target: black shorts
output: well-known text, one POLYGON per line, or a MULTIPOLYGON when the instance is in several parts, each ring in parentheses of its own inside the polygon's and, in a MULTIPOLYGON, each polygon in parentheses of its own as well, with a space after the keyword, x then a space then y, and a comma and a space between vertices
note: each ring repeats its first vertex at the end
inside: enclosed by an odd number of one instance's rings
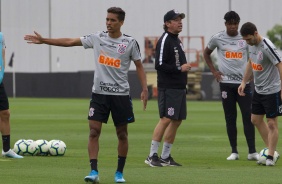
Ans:
POLYGON ((172 89, 158 88, 158 105, 160 118, 165 117, 174 120, 185 120, 187 115, 186 96, 186 89, 172 89))
POLYGON ((4 86, 3 81, 0 85, 0 111, 4 110, 8 110, 9 108, 9 103, 8 99, 4 86))
POLYGON ((133 107, 131 98, 129 95, 125 96, 109 95, 105 95, 92 93, 92 98, 90 102, 89 112, 88 116, 88 120, 93 120, 105 123, 107 123, 109 117, 110 111, 115 126, 131 123, 135 121, 133 110, 133 107))
POLYGON ((282 110, 281 95, 281 91, 278 92, 273 94, 266 95, 258 94, 255 90, 254 93, 252 103, 252 114, 258 115, 262 115, 266 114, 266 118, 274 118, 282 115, 282 110))

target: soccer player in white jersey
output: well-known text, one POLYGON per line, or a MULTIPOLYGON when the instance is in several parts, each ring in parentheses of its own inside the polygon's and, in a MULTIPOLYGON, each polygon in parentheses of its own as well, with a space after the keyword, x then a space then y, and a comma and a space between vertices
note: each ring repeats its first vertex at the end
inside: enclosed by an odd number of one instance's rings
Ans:
POLYGON ((237 128, 236 124, 237 116, 237 102, 241 110, 244 132, 248 147, 248 160, 258 160, 258 154, 255 147, 255 130, 254 126, 251 122, 251 107, 252 91, 249 82, 247 84, 245 90, 246 95, 242 96, 238 95, 237 90, 242 80, 246 64, 247 64, 247 45, 238 31, 240 19, 239 15, 233 11, 229 11, 224 15, 226 29, 212 36, 207 46, 204 51, 204 58, 212 73, 215 78, 219 83, 221 94, 222 103, 224 111, 226 124, 226 128, 231 148, 231 155, 227 157, 227 160, 239 160, 239 154, 237 148, 237 128), (217 48, 218 64, 218 72, 212 62, 212 61, 210 56, 215 48, 217 48))
POLYGON ((266 162, 266 166, 272 166, 276 164, 273 161, 273 156, 276 149, 277 144, 278 140, 278 116, 281 116, 282 111, 281 98, 281 89, 282 67, 282 59, 273 43, 268 39, 263 37, 259 34, 255 25, 250 22, 246 22, 248 23, 243 24, 240 30, 241 34, 246 41, 249 46, 249 59, 244 76, 244 77, 240 86, 238 89, 238 93, 242 96, 247 95, 244 91, 247 82, 251 75, 255 76, 254 77, 254 82, 255 88, 252 103, 252 109, 251 120, 258 130, 265 144, 269 149, 269 150, 266 162), (267 125, 264 121, 264 115, 266 115, 267 125))
POLYGON ((8 99, 3 82, 5 67, 5 51, 6 47, 5 42, 4 35, 1 31, 0 34, 0 51, 1 49, 0 56, 0 131, 2 135, 2 141, 3 145, 2 154, 3 157, 14 158, 23 158, 23 157, 17 154, 11 149, 10 148, 10 118, 9 103, 8 99))
POLYGON ((59 39, 44 38, 35 31, 35 35, 26 35, 24 39, 28 41, 28 43, 43 44, 68 47, 73 46, 83 46, 85 49, 90 48, 94 49, 95 65, 94 83, 92 90, 92 100, 90 101, 89 114, 88 116, 90 132, 88 146, 88 150, 91 168, 90 174, 84 178, 85 181, 95 183, 99 182, 98 170, 97 165, 97 160, 99 148, 99 139, 102 127, 102 123, 107 123, 110 111, 116 128, 116 132, 118 139, 118 166, 115 175, 115 182, 121 183, 125 182, 123 175, 123 170, 128 150, 128 137, 127 124, 135 121, 131 99, 129 95, 130 91, 127 74, 132 60, 136 66, 138 76, 142 86, 141 99, 143 102, 143 108, 146 108, 148 96, 148 91, 145 73, 141 61, 141 56, 138 43, 135 39, 122 33, 120 29, 124 22, 125 16, 125 12, 120 8, 116 7, 112 7, 107 10, 106 24, 107 28, 107 32, 98 32, 95 34, 91 34, 78 38, 57 38, 59 39))

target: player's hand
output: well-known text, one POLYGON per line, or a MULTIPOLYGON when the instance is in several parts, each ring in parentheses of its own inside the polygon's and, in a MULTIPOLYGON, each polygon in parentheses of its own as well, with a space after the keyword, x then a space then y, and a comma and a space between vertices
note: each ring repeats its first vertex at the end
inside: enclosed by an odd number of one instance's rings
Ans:
POLYGON ((144 90, 141 92, 141 100, 143 103, 143 110, 145 111, 147 106, 148 96, 148 89, 144 90))
POLYGON ((217 82, 220 82, 222 79, 222 75, 223 75, 220 71, 216 71, 214 72, 213 73, 213 74, 217 82))
POLYGON ((191 70, 191 65, 188 63, 181 65, 181 72, 186 72, 191 70))
POLYGON ((238 94, 241 96, 245 96, 244 90, 246 85, 246 84, 242 82, 240 86, 238 88, 238 94))
POLYGON ((24 36, 24 40, 28 41, 27 42, 27 43, 32 44, 41 44, 43 43, 42 39, 43 40, 41 35, 39 34, 35 31, 34 30, 35 35, 26 35, 24 36))

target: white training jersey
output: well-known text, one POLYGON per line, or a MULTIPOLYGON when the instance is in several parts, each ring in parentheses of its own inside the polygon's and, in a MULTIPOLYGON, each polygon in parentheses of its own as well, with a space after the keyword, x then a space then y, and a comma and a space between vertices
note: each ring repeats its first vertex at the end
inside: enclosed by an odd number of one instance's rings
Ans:
POLYGON ((97 32, 97 33, 84 36, 80 38, 83 45, 85 49, 89 48, 93 48, 94 54, 94 60, 96 71, 95 69, 92 91, 93 93, 109 95, 129 95, 130 87, 128 81, 128 72, 131 62, 134 61, 141 60, 141 56, 139 46, 136 40, 129 36, 123 34, 118 38, 110 38, 107 32, 97 32))
POLYGON ((282 56, 278 53, 276 48, 270 40, 266 38, 262 38, 262 40, 258 45, 250 46, 249 47, 249 58, 251 62, 254 78, 255 89, 257 93, 265 95, 268 94, 273 94, 279 92, 281 89, 281 84, 280 75, 278 69, 275 65, 282 61, 282 56))
POLYGON ((213 50, 217 47, 218 65, 219 71, 223 74, 221 83, 233 83, 240 84, 243 78, 247 62, 247 50, 246 52, 247 46, 246 41, 241 38, 243 37, 239 34, 236 36, 229 36, 226 31, 222 31, 212 36, 207 46, 209 50, 213 50))

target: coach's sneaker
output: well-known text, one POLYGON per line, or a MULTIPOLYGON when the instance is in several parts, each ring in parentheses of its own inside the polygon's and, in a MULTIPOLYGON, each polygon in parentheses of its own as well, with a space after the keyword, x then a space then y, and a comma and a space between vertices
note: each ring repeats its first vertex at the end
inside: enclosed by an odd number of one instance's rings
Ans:
POLYGON ((118 171, 116 171, 115 176, 115 182, 118 183, 125 183, 125 179, 123 177, 123 173, 122 173, 118 171))
POLYGON ((9 151, 5 152, 2 150, 2 155, 3 157, 14 158, 22 158, 24 157, 17 154, 11 149, 9 151))
POLYGON ((162 167, 162 163, 161 165, 160 160, 157 153, 155 153, 150 157, 149 155, 145 161, 145 163, 152 167, 162 167))
POLYGON ((182 165, 174 161, 174 160, 171 156, 170 154, 169 157, 165 159, 164 159, 160 157, 160 162, 162 165, 163 166, 182 166, 182 165))
POLYGON ((89 175, 84 178, 84 181, 87 182, 92 182, 94 184, 98 184, 99 183, 99 179, 98 172, 94 170, 92 170, 89 174, 89 175))
POLYGON ((275 164, 273 160, 269 159, 267 159, 266 162, 266 166, 274 166, 275 164))
POLYGON ((248 154, 248 158, 247 156, 248 160, 253 160, 258 161, 259 157, 259 155, 256 151, 255 153, 248 154))
POLYGON ((239 160, 239 154, 237 153, 232 153, 228 158, 227 156, 227 160, 239 160))

